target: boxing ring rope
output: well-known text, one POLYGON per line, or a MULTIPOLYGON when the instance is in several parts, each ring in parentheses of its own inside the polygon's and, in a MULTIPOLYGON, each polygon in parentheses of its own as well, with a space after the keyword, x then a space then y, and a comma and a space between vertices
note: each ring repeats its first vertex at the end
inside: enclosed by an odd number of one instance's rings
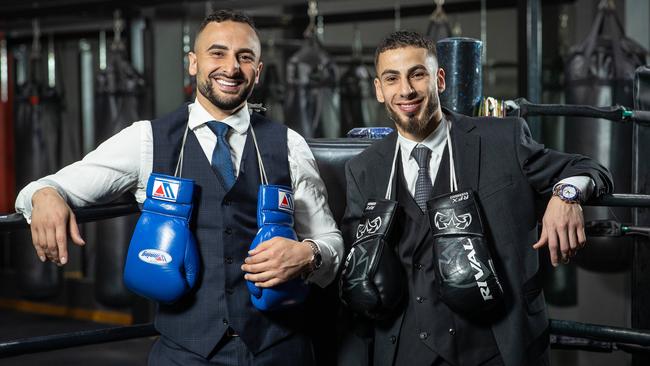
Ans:
MULTIPOLYGON (((77 222, 82 223, 108 219, 136 213, 140 212, 138 204, 134 202, 132 203, 125 203, 101 205, 73 209, 77 222)), ((592 199, 582 205, 586 206, 601 206, 624 207, 650 207, 650 195, 632 194, 612 194, 602 196, 596 199, 592 199)), ((12 214, 0 215, 0 232, 3 232, 27 228, 28 224, 21 214, 13 213, 12 214)))
POLYGON ((97 344, 146 337, 156 336, 159 334, 155 329, 153 323, 146 323, 137 325, 89 330, 34 337, 19 339, 0 343, 0 358, 57 350, 81 346, 97 344))
MULTIPOLYGON (((618 350, 633 353, 650 353, 650 332, 619 327, 603 326, 572 321, 551 319, 549 327, 552 334, 550 335, 551 347, 555 349, 582 350, 597 352, 610 352, 618 350)), ((0 343, 0 358, 64 349, 68 348, 126 340, 137 338, 157 336, 159 334, 152 323, 74 332, 19 339, 0 343)))

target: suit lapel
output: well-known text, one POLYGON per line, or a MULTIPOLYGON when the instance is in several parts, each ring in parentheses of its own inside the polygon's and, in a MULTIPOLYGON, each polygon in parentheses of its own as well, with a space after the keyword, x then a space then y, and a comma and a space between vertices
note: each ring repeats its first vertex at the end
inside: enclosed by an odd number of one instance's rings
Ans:
MULTIPOLYGON (((374 188, 374 192, 368 192, 368 198, 373 199, 381 199, 385 198, 386 190, 390 177, 397 138, 397 133, 395 131, 383 139, 377 142, 377 149, 374 150, 377 156, 372 156, 368 157, 368 168, 366 172, 369 178, 368 182, 373 182, 369 186, 374 188)), ((399 170, 396 170, 396 175, 391 183, 391 198, 394 199, 396 193, 399 170)), ((399 164, 400 159, 397 160, 399 164)))
POLYGON ((429 230, 428 216, 423 213, 415 201, 406 187, 407 187, 401 166, 399 162, 399 181, 398 196, 397 198, 404 210, 404 211, 409 217, 411 221, 418 223, 418 231, 413 244, 414 252, 418 248, 425 238, 429 230))
POLYGON ((469 133, 475 127, 469 120, 461 115, 456 114, 445 109, 445 116, 451 123, 451 136, 453 148, 454 164, 459 189, 472 189, 478 192, 478 184, 480 161, 480 137, 476 134, 469 133))

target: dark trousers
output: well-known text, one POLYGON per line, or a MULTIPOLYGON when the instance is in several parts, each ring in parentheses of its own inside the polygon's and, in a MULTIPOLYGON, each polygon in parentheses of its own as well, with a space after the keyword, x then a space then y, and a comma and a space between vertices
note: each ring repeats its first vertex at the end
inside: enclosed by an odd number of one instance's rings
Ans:
POLYGON ((224 337, 207 359, 178 345, 165 336, 160 336, 151 349, 148 361, 148 366, 201 366, 205 365, 242 366, 315 366, 315 361, 311 341, 306 335, 295 334, 255 355, 250 352, 240 337, 224 337))

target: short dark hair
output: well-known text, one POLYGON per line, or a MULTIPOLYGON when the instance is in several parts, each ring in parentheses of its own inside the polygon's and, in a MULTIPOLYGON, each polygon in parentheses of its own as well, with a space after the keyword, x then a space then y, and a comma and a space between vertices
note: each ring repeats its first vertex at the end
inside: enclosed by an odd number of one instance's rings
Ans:
POLYGON ((388 50, 406 47, 414 47, 427 49, 429 55, 437 57, 435 43, 430 39, 417 32, 404 30, 396 31, 390 34, 383 39, 378 46, 375 52, 375 68, 377 65, 378 59, 380 54, 388 50))
POLYGON ((197 32, 197 36, 202 32, 207 25, 213 22, 222 23, 220 22, 230 21, 248 24, 255 32, 259 39, 259 34, 252 19, 248 16, 242 12, 230 9, 223 9, 221 10, 217 10, 206 16, 201 23, 197 32))

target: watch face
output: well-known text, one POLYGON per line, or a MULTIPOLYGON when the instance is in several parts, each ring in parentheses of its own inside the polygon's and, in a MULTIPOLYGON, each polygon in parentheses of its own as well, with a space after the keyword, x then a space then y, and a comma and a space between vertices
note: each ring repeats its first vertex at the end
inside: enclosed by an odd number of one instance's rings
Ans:
POLYGON ((576 198, 578 194, 577 189, 573 186, 569 185, 566 185, 562 188, 561 192, 561 196, 567 199, 574 199, 576 198))
POLYGON ((320 268, 322 264, 322 257, 320 253, 319 253, 315 255, 314 261, 314 265, 316 269, 320 268))

